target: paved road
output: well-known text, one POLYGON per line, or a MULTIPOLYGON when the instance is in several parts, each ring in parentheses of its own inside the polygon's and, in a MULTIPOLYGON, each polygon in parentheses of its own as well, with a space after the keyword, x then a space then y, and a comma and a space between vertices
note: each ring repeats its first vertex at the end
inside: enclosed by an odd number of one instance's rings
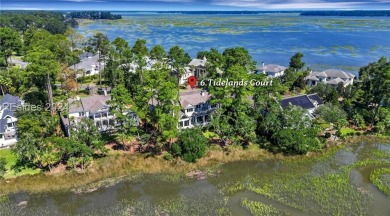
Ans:
POLYGON ((11 60, 13 64, 17 64, 21 66, 22 69, 25 69, 28 64, 28 63, 17 59, 11 58, 11 60))

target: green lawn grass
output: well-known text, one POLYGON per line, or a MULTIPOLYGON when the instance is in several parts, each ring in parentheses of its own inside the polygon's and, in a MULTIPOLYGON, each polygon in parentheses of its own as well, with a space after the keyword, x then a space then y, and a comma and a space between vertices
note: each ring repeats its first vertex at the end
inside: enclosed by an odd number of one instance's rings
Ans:
POLYGON ((16 163, 16 156, 13 154, 12 153, 10 149, 3 149, 5 150, 0 150, 0 157, 5 158, 7 162, 6 167, 7 171, 4 176, 5 179, 19 176, 29 174, 31 175, 39 173, 41 171, 38 169, 31 169, 33 168, 22 169, 20 172, 16 173, 12 170, 11 171, 11 167, 16 163))
POLYGON ((214 138, 219 138, 217 134, 213 132, 209 131, 204 132, 203 134, 207 139, 214 138))
POLYGON ((341 134, 341 136, 345 136, 349 134, 350 133, 354 133, 357 131, 351 128, 341 128, 340 132, 341 134))

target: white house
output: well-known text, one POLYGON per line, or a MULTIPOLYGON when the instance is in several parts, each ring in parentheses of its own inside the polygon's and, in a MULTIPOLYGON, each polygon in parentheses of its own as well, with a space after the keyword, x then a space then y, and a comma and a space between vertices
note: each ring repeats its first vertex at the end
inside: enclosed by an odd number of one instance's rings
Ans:
POLYGON ((286 69, 286 67, 275 64, 269 64, 265 65, 263 62, 263 65, 259 68, 256 69, 255 73, 260 74, 264 74, 268 77, 273 78, 283 76, 286 69))
MULTIPOLYGON (((70 124, 78 124, 83 118, 87 118, 91 119, 100 131, 106 131, 115 128, 117 125, 116 117, 110 111, 110 106, 107 102, 110 98, 110 96, 102 95, 94 95, 83 98, 68 99, 69 107, 69 112, 67 118, 62 120, 66 121, 63 123, 69 128, 70 124)), ((138 119, 133 112, 129 112, 124 113, 127 114, 131 117, 138 122, 138 119)))
MULTIPOLYGON (((76 75, 77 77, 90 76, 99 74, 99 57, 96 53, 96 56, 89 52, 86 52, 80 55, 80 62, 77 64, 70 66, 71 69, 78 70, 82 70, 83 72, 83 74, 78 74, 76 75)), ((102 71, 104 67, 104 62, 100 62, 101 68, 102 71)))
POLYGON ((180 78, 180 80, 179 84, 182 85, 186 83, 187 83, 188 79, 190 76, 194 76, 195 74, 194 75, 194 70, 192 68, 188 67, 184 67, 185 72, 184 73, 180 78))
POLYGON ((17 132, 16 123, 18 119, 16 117, 14 111, 18 108, 16 107, 24 104, 24 102, 18 97, 16 97, 9 94, 7 94, 1 99, 0 100, 0 148, 7 147, 14 145, 17 141, 17 132))
POLYGON ((337 87, 339 83, 343 83, 344 88, 345 87, 349 85, 352 85, 355 77, 353 74, 345 72, 341 70, 333 69, 329 69, 322 72, 312 72, 305 78, 308 86, 312 86, 316 85, 321 82, 327 84, 337 87))
POLYGON ((181 105, 180 118, 178 126, 179 129, 190 128, 197 126, 204 126, 210 122, 210 114, 219 106, 215 105, 211 105, 210 102, 211 95, 206 91, 198 89, 193 89, 195 90, 190 90, 180 93, 180 103, 181 105))
POLYGON ((205 75, 206 73, 206 65, 207 61, 206 57, 201 58, 203 59, 192 59, 190 63, 188 65, 192 70, 193 68, 193 75, 197 78, 199 78, 205 75))

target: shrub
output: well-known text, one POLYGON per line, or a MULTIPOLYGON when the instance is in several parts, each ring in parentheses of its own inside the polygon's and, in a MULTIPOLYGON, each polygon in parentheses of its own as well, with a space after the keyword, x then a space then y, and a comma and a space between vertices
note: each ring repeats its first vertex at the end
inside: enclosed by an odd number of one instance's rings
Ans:
POLYGON ((5 167, 6 163, 6 159, 4 158, 0 158, 0 179, 2 179, 4 175, 7 170, 5 167))
POLYGON ((173 158, 172 154, 168 153, 167 153, 162 157, 166 160, 171 161, 173 158))
POLYGON ((199 128, 192 128, 190 129, 186 129, 180 132, 177 143, 173 144, 171 148, 171 153, 176 156, 182 156, 183 159, 188 162, 195 162, 200 158, 204 156, 206 152, 207 139, 203 136, 203 134, 199 128))

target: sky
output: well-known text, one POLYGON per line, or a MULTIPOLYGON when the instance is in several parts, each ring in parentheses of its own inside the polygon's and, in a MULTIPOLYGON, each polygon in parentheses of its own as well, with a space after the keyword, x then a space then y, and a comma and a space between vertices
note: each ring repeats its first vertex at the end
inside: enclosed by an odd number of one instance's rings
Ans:
POLYGON ((236 10, 313 10, 317 9, 322 10, 332 10, 336 9, 351 10, 390 10, 390 0, 305 0, 140 0, 53 0, 0 0, 0 9, 3 10, 109 10, 132 11, 200 11, 204 10, 209 11, 236 10))

